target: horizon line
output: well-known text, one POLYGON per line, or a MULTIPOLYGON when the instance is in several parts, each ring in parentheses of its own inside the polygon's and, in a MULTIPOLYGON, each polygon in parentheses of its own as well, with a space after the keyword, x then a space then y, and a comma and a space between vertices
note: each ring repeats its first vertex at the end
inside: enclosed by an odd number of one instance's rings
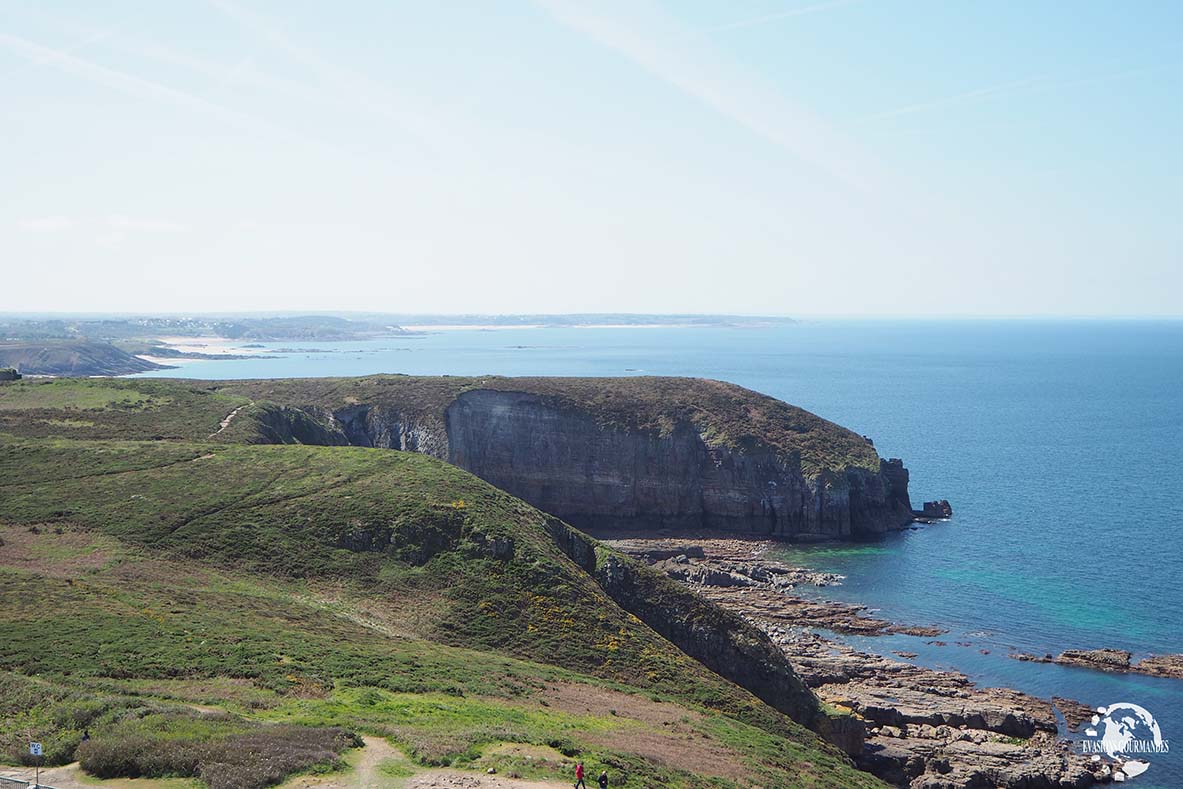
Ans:
POLYGON ((908 313, 781 313, 724 311, 720 312, 678 311, 599 311, 541 312, 525 311, 501 312, 400 312, 366 309, 283 308, 279 309, 183 310, 106 310, 100 311, 49 309, 41 310, 0 311, 0 318, 28 320, 38 317, 70 317, 83 318, 116 317, 130 318, 213 317, 229 316, 242 317, 260 316, 277 317, 318 316, 335 317, 362 316, 411 318, 486 318, 549 317, 559 318, 588 317, 729 318, 784 320, 1024 320, 1092 321, 1119 320, 1175 321, 1183 320, 1183 313, 1141 314, 1117 313, 936 313, 920 315, 908 313))

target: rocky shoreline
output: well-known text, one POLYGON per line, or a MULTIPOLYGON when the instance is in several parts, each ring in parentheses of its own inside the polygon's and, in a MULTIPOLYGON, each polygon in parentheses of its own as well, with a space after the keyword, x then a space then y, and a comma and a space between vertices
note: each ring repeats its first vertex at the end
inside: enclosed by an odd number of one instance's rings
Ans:
POLYGON ((790 567, 766 556, 772 542, 707 532, 690 536, 608 538, 613 547, 645 561, 713 601, 740 614, 767 633, 783 650, 803 680, 825 704, 852 712, 865 723, 865 738, 853 757, 859 766, 896 785, 922 789, 957 789, 982 786, 1034 789, 1041 787, 1081 787, 1112 781, 1114 768, 1076 752, 1060 738, 1057 713, 1073 728, 1093 713, 1088 706, 1062 698, 1048 701, 1006 688, 979 688, 962 673, 936 670, 858 650, 816 631, 870 636, 899 633, 933 638, 945 632, 938 628, 893 623, 874 617, 863 606, 804 598, 793 593, 798 585, 826 586, 841 582, 838 575, 790 567))

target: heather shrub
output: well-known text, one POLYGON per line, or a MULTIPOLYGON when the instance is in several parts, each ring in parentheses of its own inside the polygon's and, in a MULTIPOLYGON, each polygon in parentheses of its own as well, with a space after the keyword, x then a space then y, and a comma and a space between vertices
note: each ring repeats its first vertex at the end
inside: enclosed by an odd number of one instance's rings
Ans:
POLYGON ((110 736, 84 743, 77 749, 81 766, 87 773, 102 779, 121 777, 198 777, 213 789, 257 789, 281 783, 287 776, 319 767, 327 769, 342 766, 341 753, 348 748, 361 745, 360 739, 351 732, 334 727, 267 726, 244 733, 207 740, 157 738, 141 735, 110 736))
POLYGON ((213 789, 252 789, 280 784, 287 776, 317 767, 334 768, 344 766, 340 756, 345 749, 362 745, 357 735, 337 727, 317 728, 293 726, 274 726, 207 744, 198 776, 213 789))

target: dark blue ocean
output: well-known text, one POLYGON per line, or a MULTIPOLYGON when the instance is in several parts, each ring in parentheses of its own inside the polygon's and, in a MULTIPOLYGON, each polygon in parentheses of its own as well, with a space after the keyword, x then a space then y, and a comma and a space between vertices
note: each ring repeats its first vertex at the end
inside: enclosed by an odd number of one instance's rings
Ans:
POLYGON ((269 350, 298 345, 302 351, 273 359, 195 362, 151 375, 216 378, 359 375, 368 373, 550 375, 688 375, 725 379, 783 399, 872 437, 883 457, 902 457, 911 472, 913 501, 947 497, 955 508, 954 520, 864 544, 790 547, 784 551, 792 562, 846 574, 844 585, 818 591, 825 596, 868 604, 892 620, 949 628, 943 648, 906 636, 860 640, 859 647, 887 654, 894 648, 917 652, 925 665, 960 669, 983 685, 1011 686, 1042 696, 1069 696, 1094 706, 1133 701, 1155 714, 1166 740, 1177 739, 1177 753, 1153 757, 1151 770, 1132 784, 1144 787, 1183 787, 1183 681, 1114 675, 1007 659, 1010 648, 1041 654, 1074 647, 1119 647, 1137 652, 1183 652, 1183 321, 816 321, 775 328, 520 329, 448 331, 372 342, 271 344, 269 350))

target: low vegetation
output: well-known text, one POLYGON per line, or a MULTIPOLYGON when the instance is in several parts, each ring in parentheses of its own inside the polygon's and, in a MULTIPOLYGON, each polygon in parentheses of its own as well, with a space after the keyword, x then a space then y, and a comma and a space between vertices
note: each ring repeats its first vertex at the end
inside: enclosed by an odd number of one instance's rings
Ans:
POLYGON ((342 768, 356 735, 386 738, 410 758, 390 768, 401 773, 438 766, 516 771, 551 779, 569 774, 572 758, 612 773, 615 786, 880 787, 809 731, 688 657, 605 595, 594 577, 559 549, 554 519, 455 467, 422 455, 351 447, 249 445, 207 440, 230 411, 254 400, 251 392, 172 382, 80 381, 65 384, 22 381, 0 387, 0 751, 13 762, 33 736, 45 743, 50 765, 78 759, 93 776, 187 776, 212 786, 267 786, 293 773, 342 768), (124 440, 148 432, 171 440, 124 440), (523 748, 546 757, 525 759, 523 748), (92 426, 53 424, 68 419, 92 426))
POLYGON ((232 409, 249 402, 246 398, 217 394, 200 387, 179 384, 172 381, 100 379, 26 379, 0 384, 0 432, 32 437, 63 437, 92 439, 204 440, 219 429, 220 422, 232 409))
POLYGON ((258 789, 279 784, 290 775, 311 770, 327 771, 342 768, 341 754, 348 748, 361 745, 360 739, 354 734, 338 727, 280 726, 241 726, 227 716, 182 715, 154 716, 119 723, 100 738, 81 743, 77 753, 82 769, 97 778, 198 777, 212 789, 258 789), (220 718, 207 723, 208 718, 220 718))

